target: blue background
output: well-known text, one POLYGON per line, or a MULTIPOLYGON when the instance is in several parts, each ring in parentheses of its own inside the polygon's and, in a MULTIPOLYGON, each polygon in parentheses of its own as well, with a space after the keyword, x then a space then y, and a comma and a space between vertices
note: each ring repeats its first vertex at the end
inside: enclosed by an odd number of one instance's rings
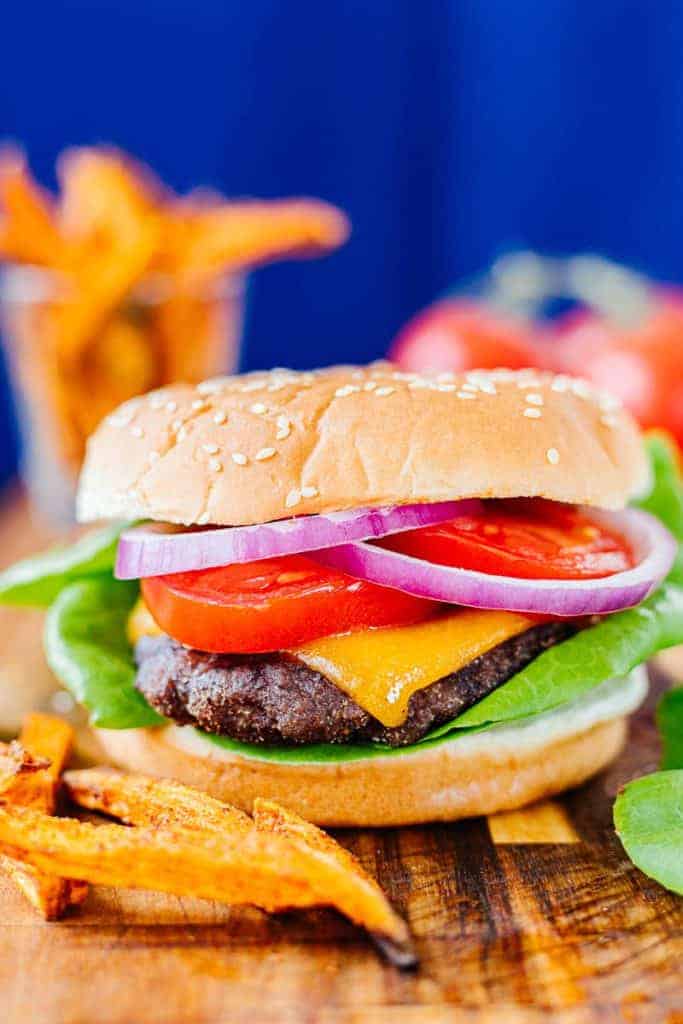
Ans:
MULTIPOLYGON (((177 190, 205 182, 233 195, 275 196, 306 193, 335 201, 350 213, 355 233, 346 248, 323 261, 284 264, 260 271, 253 279, 244 366, 308 366, 342 359, 364 360, 382 353, 401 322, 451 283, 482 268, 502 249, 519 243, 554 252, 594 249, 670 280, 681 280, 683 235, 683 5, 669 0, 373 0, 97 0, 28 0, 4 6, 0 71, 0 135, 23 141, 38 177, 52 185, 56 153, 67 144, 111 141, 140 156, 177 190)), ((10 472, 16 455, 6 392, 0 408, 0 479, 10 472)))

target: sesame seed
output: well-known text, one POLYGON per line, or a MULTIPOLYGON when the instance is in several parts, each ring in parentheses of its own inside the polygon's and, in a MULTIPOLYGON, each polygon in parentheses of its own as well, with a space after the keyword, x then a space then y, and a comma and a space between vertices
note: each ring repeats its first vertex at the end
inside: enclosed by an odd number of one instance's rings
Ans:
POLYGON ((218 445, 214 443, 207 443, 202 445, 202 448, 207 454, 212 455, 218 454, 220 450, 218 445))
POLYGON ((197 525, 205 525, 209 523, 210 519, 208 512, 204 512, 200 514, 197 520, 197 525))
POLYGON ((376 389, 374 393, 377 397, 382 397, 390 395, 394 393, 396 389, 390 386, 383 386, 376 389))
POLYGON ((589 384, 585 381, 581 379, 576 379, 571 381, 571 389, 574 395, 583 399, 587 399, 591 397, 591 390, 589 384))
POLYGON ((550 387, 554 392, 563 393, 567 390, 569 383, 569 379, 564 375, 559 374, 555 376, 550 387))
POLYGON ((134 437, 138 438, 142 438, 144 435, 144 431, 142 427, 136 425, 131 428, 131 433, 134 437))
POLYGON ((408 385, 409 390, 424 389, 428 387, 428 382, 421 378, 416 378, 418 379, 412 380, 408 385))
POLYGON ((182 420, 178 419, 172 421, 171 426, 172 431, 177 432, 182 428, 183 424, 182 420))
POLYGON ((291 429, 291 421, 285 416, 283 415, 278 417, 277 422, 278 429, 276 435, 276 440, 281 440, 285 439, 289 436, 291 429))
POLYGON ((129 415, 121 415, 113 414, 107 417, 107 422, 114 427, 119 428, 129 425, 133 416, 129 415))
MULTIPOLYGON (((494 379, 501 379, 493 377, 493 374, 486 374, 482 372, 473 371, 466 374, 467 381, 480 391, 490 395, 496 395, 497 392, 493 382, 494 379)), ((468 389, 466 385, 463 385, 463 390, 468 389)))
POLYGON ((542 414, 540 410, 532 407, 529 407, 524 409, 523 415, 528 418, 541 418, 542 414))
POLYGON ((196 390, 201 394, 206 394, 217 393, 224 389, 230 379, 227 377, 216 377, 197 384, 196 390))
POLYGON ((309 486, 304 486, 301 490, 302 497, 307 498, 312 498, 318 496, 319 492, 317 488, 314 486, 307 485, 309 486))
POLYGON ((292 507, 299 503, 301 499, 301 494, 297 489, 292 489, 287 495, 285 501, 286 507, 292 507))
POLYGON ((555 448, 549 448, 546 453, 546 457, 549 463, 555 465, 559 463, 560 457, 558 450, 555 448))
POLYGON ((375 390, 377 387, 376 381, 370 380, 364 384, 364 390, 368 392, 375 390))
POLYGON ((178 441, 182 441, 186 438, 187 434, 187 430, 182 426, 178 429, 176 437, 178 441))
POLYGON ((151 450, 148 455, 148 462, 152 463, 156 462, 160 457, 160 453, 155 450, 151 450))
POLYGON ((335 397, 346 397, 360 390, 359 386, 353 385, 345 385, 338 388, 334 391, 335 397))
POLYGON ((256 461, 263 461, 268 459, 272 457, 276 454, 276 449, 272 447, 265 447, 258 451, 254 457, 256 461))
POLYGON ((177 402, 173 400, 167 402, 165 407, 168 412, 172 413, 176 411, 178 407, 177 402))
POLYGON ((254 391, 261 390, 265 387, 265 383, 261 381, 254 381, 248 383, 241 388, 242 393, 249 393, 254 391))
POLYGON ((599 398, 599 407, 604 412, 611 412, 620 409, 622 406, 620 399, 604 391, 599 398))
POLYGON ((234 463, 242 466, 246 465, 248 461, 247 456, 240 452, 234 452, 230 455, 234 463))
POLYGON ((457 398, 462 399, 467 399, 471 400, 476 398, 475 394, 471 392, 461 391, 457 391, 457 398))
POLYGON ((525 396, 525 401, 531 405, 542 406, 544 402, 542 395, 537 393, 530 393, 525 396))
POLYGON ((222 464, 218 459, 213 458, 209 460, 209 467, 212 472, 221 472, 223 467, 222 464))
POLYGON ((191 408, 194 410, 201 410, 206 408, 206 402, 201 399, 196 399, 191 404, 191 408))
POLYGON ((469 382, 462 385, 462 390, 476 393, 479 389, 478 384, 469 382))
POLYGON ((361 581, 357 581, 350 585, 346 588, 348 592, 356 592, 361 589, 362 583, 361 581))
POLYGON ((250 406, 250 411, 255 414, 259 415, 264 414, 267 410, 266 405, 260 402, 256 402, 250 406))
POLYGON ((280 382, 275 382, 269 385, 267 389, 270 392, 274 392, 282 390, 287 384, 283 381, 278 381, 280 382))
POLYGON ((217 425, 221 425, 225 423, 227 419, 227 414, 223 410, 219 410, 214 414, 213 418, 213 422, 217 425))
POLYGON ((164 394, 151 394, 149 397, 149 403, 151 408, 155 410, 161 409, 165 404, 166 400, 164 394))
MULTIPOLYGON (((458 386, 459 385, 446 383, 436 384, 436 390, 443 392, 452 392, 457 390, 458 386)), ((472 390, 476 391, 477 389, 470 386, 468 390, 472 391, 472 390)), ((464 387, 468 387, 468 385, 464 385, 464 387)))

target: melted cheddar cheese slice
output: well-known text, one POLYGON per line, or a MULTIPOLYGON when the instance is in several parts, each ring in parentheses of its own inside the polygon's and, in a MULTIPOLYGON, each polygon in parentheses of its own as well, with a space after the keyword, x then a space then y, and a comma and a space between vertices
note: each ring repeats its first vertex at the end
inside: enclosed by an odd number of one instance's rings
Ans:
MULTIPOLYGON (((515 613, 458 608, 439 617, 416 625, 378 628, 318 639, 290 651, 298 660, 327 678, 386 727, 399 726, 406 720, 410 696, 432 683, 462 668, 478 657, 512 637, 532 628, 535 620, 515 613)), ((133 646, 141 636, 163 635, 141 598, 128 619, 128 637, 133 646)))
POLYGON ((410 626, 378 628, 315 640, 290 652, 298 659, 330 680, 365 710, 387 727, 400 726, 407 717, 409 699, 415 692, 456 671, 506 640, 531 628, 535 621, 520 614, 459 608, 436 619, 410 626))

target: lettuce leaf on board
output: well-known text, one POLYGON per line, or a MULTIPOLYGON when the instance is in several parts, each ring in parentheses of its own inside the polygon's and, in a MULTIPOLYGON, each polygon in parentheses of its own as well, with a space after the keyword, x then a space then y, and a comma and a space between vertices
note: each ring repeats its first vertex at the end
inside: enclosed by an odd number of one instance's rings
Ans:
POLYGON ((157 725, 164 721, 149 705, 134 686, 136 672, 131 648, 126 633, 127 620, 140 590, 136 581, 116 581, 111 575, 74 582, 63 589, 48 611, 45 627, 45 650, 48 663, 55 674, 79 703, 89 711, 91 723, 101 727, 122 729, 157 725))
POLYGON ((674 892, 683 895, 683 770, 659 771, 627 784, 617 798, 614 810, 614 820, 617 833, 630 859, 643 872, 674 892))
POLYGON ((117 522, 99 530, 90 532, 68 547, 58 546, 19 562, 0 573, 0 603, 25 606, 48 607, 65 587, 77 580, 104 574, 111 575, 113 571, 119 535, 126 526, 131 524, 117 522))

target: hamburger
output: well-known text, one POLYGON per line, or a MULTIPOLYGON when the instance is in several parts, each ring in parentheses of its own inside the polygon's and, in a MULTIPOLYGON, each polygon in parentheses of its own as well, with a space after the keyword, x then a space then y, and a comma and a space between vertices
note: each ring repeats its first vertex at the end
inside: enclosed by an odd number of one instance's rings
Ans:
POLYGON ((582 783, 614 759, 625 742, 628 716, 646 697, 645 659, 683 639, 683 595, 674 566, 678 544, 667 528, 675 469, 664 440, 653 439, 649 454, 634 422, 615 399, 575 379, 530 370, 424 375, 377 364, 302 373, 276 370, 170 387, 128 402, 104 420, 89 442, 78 494, 78 517, 83 523, 109 522, 74 545, 15 566, 0 581, 0 598, 48 606, 45 652, 55 674, 87 710, 106 756, 121 767, 179 779, 249 810, 256 796, 271 797, 318 824, 383 826, 460 818, 511 809, 582 783))

